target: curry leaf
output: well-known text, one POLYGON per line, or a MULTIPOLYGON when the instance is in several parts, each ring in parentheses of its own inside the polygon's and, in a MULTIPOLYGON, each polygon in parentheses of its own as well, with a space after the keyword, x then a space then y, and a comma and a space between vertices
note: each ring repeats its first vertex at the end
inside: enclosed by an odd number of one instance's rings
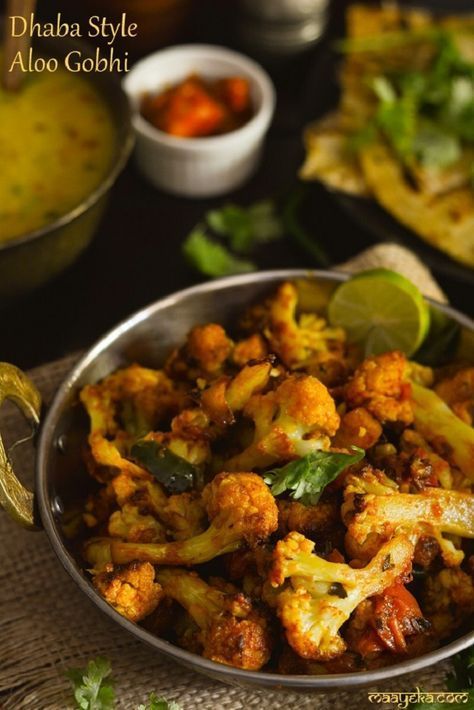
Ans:
POLYGON ((170 493, 180 493, 192 489, 199 474, 198 469, 183 458, 177 455, 157 442, 152 440, 143 439, 136 442, 131 449, 131 456, 136 461, 153 475, 165 488, 170 493))
POLYGON ((264 474, 264 480, 271 488, 272 494, 276 496, 288 491, 293 499, 299 500, 306 505, 313 505, 317 503, 325 487, 349 466, 362 460, 365 454, 363 450, 354 446, 351 454, 332 452, 317 451, 291 462, 280 468, 269 471, 264 474))

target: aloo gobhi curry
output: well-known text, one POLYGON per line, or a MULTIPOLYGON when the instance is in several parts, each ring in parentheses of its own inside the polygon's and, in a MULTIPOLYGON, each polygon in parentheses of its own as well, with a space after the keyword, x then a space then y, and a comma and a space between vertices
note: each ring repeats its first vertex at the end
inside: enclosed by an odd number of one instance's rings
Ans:
POLYGON ((398 350, 367 358, 347 338, 343 329, 330 327, 323 317, 302 307, 298 282, 284 282, 266 300, 250 307, 241 317, 233 338, 217 322, 195 326, 159 371, 132 364, 81 390, 81 400, 91 420, 86 463, 98 489, 86 499, 81 515, 86 534, 81 551, 96 589, 120 614, 181 647, 215 661, 244 669, 310 674, 349 672, 384 666, 428 652, 461 632, 474 608, 474 533, 473 456, 474 368, 460 363, 434 369, 410 361, 398 350))

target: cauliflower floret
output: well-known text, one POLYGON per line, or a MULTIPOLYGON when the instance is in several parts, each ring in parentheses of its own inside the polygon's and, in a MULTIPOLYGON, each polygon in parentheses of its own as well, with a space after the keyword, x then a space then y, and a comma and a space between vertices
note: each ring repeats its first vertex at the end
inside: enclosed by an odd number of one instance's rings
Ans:
POLYGON ((130 445, 136 437, 155 428, 160 421, 177 411, 184 400, 184 396, 163 371, 149 369, 135 364, 117 371, 97 384, 84 386, 80 394, 80 398, 89 416, 91 424, 89 442, 92 454, 96 462, 102 466, 116 468, 140 475, 142 469, 126 459, 130 445))
POLYGON ((374 446, 382 434, 382 427, 375 417, 366 409, 362 407, 358 407, 345 413, 341 418, 341 422, 332 443, 334 447, 345 448, 350 449, 351 446, 356 446, 366 450, 374 446))
POLYGON ((253 362, 243 367, 241 371, 232 378, 220 378, 203 391, 201 397, 201 408, 210 421, 222 427, 235 423, 235 415, 243 409, 252 396, 264 390, 269 383, 273 368, 273 361, 270 357, 263 360, 253 362))
POLYGON ((186 343, 180 348, 174 351, 168 359, 165 365, 165 371, 173 378, 195 381, 198 377, 210 381, 222 373, 227 360, 231 354, 233 347, 232 341, 227 335, 221 324, 209 323, 192 328, 187 337, 186 343))
POLYGON ((414 546, 405 535, 397 535, 382 547, 368 565, 362 569, 354 569, 347 564, 330 562, 314 554, 314 543, 294 531, 277 543, 274 554, 274 563, 270 576, 273 586, 282 585, 288 577, 291 585, 279 593, 277 599, 277 612, 284 628, 288 642, 302 658, 324 661, 335 658, 344 652, 347 645, 338 632, 342 625, 361 602, 367 598, 381 593, 398 579, 410 574, 414 546))
POLYGON ((420 434, 420 433, 412 429, 405 429, 400 439, 401 455, 408 454, 410 465, 410 478, 412 479, 414 487, 420 489, 430 485, 441 485, 444 489, 449 489, 453 488, 453 477, 449 463, 433 451, 433 450, 420 434), (423 462, 425 471, 419 469, 415 462, 423 462))
POLYGON ((297 501, 279 499, 277 502, 279 513, 279 534, 285 536, 288 532, 295 531, 301 533, 310 538, 322 533, 327 535, 340 521, 340 516, 339 507, 335 501, 320 501, 315 505, 305 505, 297 501))
POLYGON ((278 528, 278 511, 275 500, 261 477, 253 473, 220 473, 203 489, 202 497, 211 524, 205 532, 186 540, 161 544, 131 543, 107 538, 93 539, 87 542, 83 553, 86 560, 94 562, 96 556, 110 557, 115 563, 123 563, 135 560, 143 560, 158 564, 186 565, 203 563, 215 557, 235 550, 245 545, 253 546, 269 537, 278 528), (97 548, 106 548, 101 554, 97 548))
POLYGON ((243 594, 223 591, 206 583, 195 573, 177 569, 161 569, 156 573, 165 594, 175 600, 186 609, 200 629, 200 639, 205 657, 217 662, 249 670, 257 670, 267 663, 271 655, 272 639, 269 622, 266 615, 256 610, 243 594))
POLYGON ((168 500, 161 485, 148 473, 138 478, 124 472, 114 477, 108 484, 107 488, 115 498, 118 506, 122 507, 127 504, 131 504, 136 506, 141 510, 142 514, 147 514, 159 516, 161 509, 166 505, 168 500))
POLYGON ((364 360, 344 388, 344 396, 349 408, 364 407, 377 419, 382 423, 389 422, 400 422, 408 426, 413 420, 413 414, 410 399, 410 385, 407 380, 408 364, 406 358, 401 352, 393 351, 364 360))
POLYGON ((258 333, 256 333, 236 343, 232 355, 232 359, 235 365, 239 367, 242 367, 251 361, 258 360, 262 360, 268 356, 268 347, 263 337, 258 333))
POLYGON ((474 613, 474 586, 472 578, 457 566, 449 569, 443 569, 435 575, 427 575, 422 596, 422 606, 425 613, 432 625, 434 634, 441 639, 448 637, 460 626, 465 623, 467 618, 474 613))
POLYGON ((165 528, 156 518, 148 514, 142 514, 137 506, 125 504, 122 509, 114 512, 110 517, 108 524, 108 534, 112 537, 117 537, 130 542, 164 542, 166 539, 165 528))
POLYGON ((412 393, 415 428, 433 447, 437 453, 459 468, 466 478, 474 483, 474 430, 453 412, 437 393, 420 385, 412 383, 412 393))
POLYGON ((255 426, 253 441, 244 451, 226 462, 225 467, 229 470, 264 468, 275 463, 301 457, 318 450, 328 450, 330 443, 329 437, 334 435, 339 425, 339 420, 334 401, 325 386, 315 378, 309 375, 295 374, 287 378, 272 392, 251 397, 243 410, 244 415, 253 419, 255 426))
POLYGON ((205 530, 206 524, 206 511, 201 497, 196 492, 186 492, 179 494, 173 495, 169 497, 166 505, 160 510, 160 517, 165 523, 170 530, 172 537, 176 540, 184 540, 200 534, 205 530))
POLYGON ((427 535, 436 539, 440 547, 445 564, 451 566, 460 564, 464 556, 463 551, 455 547, 452 541, 442 535, 447 534, 468 538, 474 538, 474 495, 457 491, 449 491, 438 488, 428 488, 417 494, 399 493, 396 484, 382 473, 367 467, 361 474, 348 477, 342 509, 342 514, 347 526, 346 546, 357 557, 364 559, 373 554, 383 542, 399 531, 403 531, 415 543, 420 536, 427 535))
POLYGON ((248 364, 233 378, 223 376, 217 378, 201 393, 200 406, 182 411, 171 421, 171 432, 151 432, 143 439, 154 441, 195 466, 200 467, 210 463, 212 459, 211 442, 223 434, 226 428, 235 422, 235 416, 245 405, 252 395, 263 390, 269 382, 273 366, 271 359, 248 364))
POLYGON ((164 595, 160 584, 155 581, 155 571, 152 565, 147 562, 133 562, 128 565, 115 567, 111 564, 107 564, 104 570, 94 576, 93 583, 96 588, 103 598, 123 616, 131 621, 138 622, 153 612, 164 595))
POLYGON ((468 425, 472 425, 474 417, 474 367, 469 367, 461 370, 452 377, 439 382, 434 389, 438 395, 450 406, 454 413, 468 425))
POLYGON ((345 340, 345 331, 340 328, 330 328, 324 319, 313 313, 301 314, 298 320, 296 314, 298 295, 295 285, 290 282, 284 282, 278 289, 274 297, 269 300, 269 321, 265 332, 270 344, 270 349, 278 354, 286 366, 291 369, 304 367, 319 361, 319 359, 342 358, 345 340))

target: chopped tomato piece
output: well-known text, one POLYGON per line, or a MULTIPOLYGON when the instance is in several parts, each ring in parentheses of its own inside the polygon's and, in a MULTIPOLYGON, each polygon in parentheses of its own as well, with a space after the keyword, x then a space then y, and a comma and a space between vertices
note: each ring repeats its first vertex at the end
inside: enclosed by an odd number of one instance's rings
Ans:
POLYGON ((374 602, 372 624, 379 638, 387 648, 394 652, 399 653, 406 651, 406 642, 405 637, 426 629, 427 625, 415 597, 409 592, 403 584, 394 584, 381 594, 373 598, 374 602))

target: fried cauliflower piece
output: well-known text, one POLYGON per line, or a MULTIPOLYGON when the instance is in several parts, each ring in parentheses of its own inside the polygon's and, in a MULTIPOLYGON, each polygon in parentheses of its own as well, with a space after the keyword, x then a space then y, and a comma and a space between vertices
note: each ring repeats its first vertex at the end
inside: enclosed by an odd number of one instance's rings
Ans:
POLYGON ((140 476, 142 469, 125 458, 130 445, 136 437, 157 427, 159 422, 179 409, 184 399, 183 394, 167 376, 163 371, 150 369, 134 364, 110 375, 97 384, 87 385, 81 390, 80 398, 90 418, 90 432, 88 440, 93 457, 99 465, 127 471, 140 476))
POLYGON ((320 661, 326 661, 340 656, 346 649, 346 643, 339 633, 340 628, 361 602, 368 598, 381 593, 398 579, 402 579, 410 573, 414 547, 413 543, 404 535, 397 535, 383 546, 364 569, 354 569, 347 564, 330 562, 314 554, 314 543, 298 533, 292 532, 285 539, 278 542, 274 552, 274 562, 270 577, 273 586, 278 587, 290 578, 290 586, 282 590, 277 596, 277 612, 285 631, 288 643, 302 658, 320 661))
POLYGON ((164 542, 166 539, 166 532, 164 527, 154 516, 147 514, 142 514, 137 506, 125 504, 122 509, 112 513, 108 522, 108 534, 112 537, 117 537, 130 542, 142 542, 146 543, 157 542, 164 542))
POLYGON ((144 439, 154 441, 195 466, 202 467, 210 463, 212 459, 211 443, 222 435, 228 426, 234 424, 236 415, 253 395, 264 389, 269 381, 273 367, 272 358, 246 365, 233 378, 224 376, 216 378, 201 394, 199 406, 192 409, 185 409, 172 419, 170 432, 150 432, 144 439))
POLYGON ((334 435, 339 425, 339 420, 334 401, 325 386, 317 379, 309 375, 295 374, 287 378, 273 391, 266 394, 251 396, 243 411, 245 416, 253 419, 255 427, 253 441, 244 451, 228 460, 225 464, 226 470, 250 470, 264 468, 273 464, 304 456, 314 451, 327 450, 330 444, 330 437, 334 435))
POLYGON ((182 347, 174 351, 168 359, 165 365, 165 372, 173 378, 194 382, 198 377, 209 381, 222 374, 225 365, 232 352, 233 343, 221 325, 213 323, 195 326, 188 334, 186 342, 182 347))
POLYGON ((280 285, 274 297, 269 300, 269 316, 265 334, 269 342, 271 351, 277 353, 285 365, 291 369, 305 367, 322 359, 342 358, 345 341, 345 333, 343 329, 329 327, 324 319, 313 313, 302 314, 297 318, 296 313, 298 302, 298 293, 295 285, 289 281, 280 285))
POLYGON ((121 473, 110 481, 105 491, 108 499, 113 501, 121 510, 115 511, 109 521, 109 535, 126 540, 140 542, 163 542, 166 534, 177 540, 182 540, 200 533, 206 528, 206 511, 200 495, 196 492, 188 492, 166 496, 161 485, 154 478, 136 478, 126 473, 121 473), (138 523, 137 533, 141 526, 145 535, 147 528, 156 532, 156 537, 148 539, 127 535, 125 525, 133 522, 138 523), (113 532, 110 528, 111 521, 113 525, 113 532))
POLYGON ((437 453, 459 468, 467 479, 474 483, 474 429, 456 415, 437 393, 420 385, 412 383, 412 394, 414 418, 414 425, 416 429, 433 447, 437 453))
POLYGON ((172 598, 184 607, 200 629, 199 637, 205 657, 217 662, 248 670, 258 670, 269 661, 272 647, 272 637, 268 617, 253 607, 252 603, 241 593, 226 592, 204 582, 196 573, 177 569, 169 569, 163 568, 156 573, 165 595, 172 598))
POLYGON ((233 378, 223 377, 211 384, 201 395, 201 408, 205 415, 209 418, 209 422, 213 423, 222 428, 235 423, 235 415, 242 410, 253 396, 263 391, 269 384, 273 369, 273 358, 266 359, 252 362, 244 366, 233 378))
POLYGON ((414 420, 410 398, 410 384, 407 380, 407 374, 409 369, 407 359, 400 351, 394 351, 365 359, 357 369, 354 374, 344 388, 344 398, 349 408, 363 407, 375 417, 380 423, 393 422, 399 422, 408 425, 414 420))
POLYGON ((472 426, 474 417, 474 366, 460 370, 452 377, 443 380, 436 385, 434 389, 438 396, 446 402, 457 416, 468 425, 472 426))
POLYGON ((168 498, 167 503, 160 511, 160 517, 166 525, 174 540, 184 540, 198 535, 204 531, 207 523, 205 507, 200 495, 195 492, 187 492, 173 495, 168 498))
POLYGON ((435 452, 431 446, 427 443, 420 433, 412 429, 406 429, 403 433, 400 439, 401 452, 409 454, 412 462, 415 460, 423 461, 425 465, 431 468, 431 474, 425 475, 421 480, 415 475, 415 471, 411 472, 416 487, 423 488, 423 478, 429 478, 428 485, 433 485, 430 481, 435 481, 434 486, 438 484, 445 489, 449 489, 453 488, 453 475, 449 463, 435 452))
POLYGON ((153 612, 164 597, 161 585, 155 581, 155 571, 152 565, 147 562, 132 562, 125 566, 115 566, 111 564, 107 564, 104 570, 94 576, 93 583, 100 595, 124 617, 134 622, 138 622, 153 612))
POLYGON ((435 635, 440 639, 447 638, 469 618, 474 612, 474 585, 471 577, 458 567, 443 569, 436 574, 427 576, 422 594, 422 605, 424 612, 430 621, 435 635))
POLYGON ((326 534, 340 522, 340 516, 339 507, 335 501, 320 501, 315 505, 305 505, 297 501, 279 499, 277 502, 279 513, 279 534, 283 536, 292 531, 296 531, 308 537, 312 538, 319 534, 326 534))
POLYGON ((358 407, 345 413, 341 418, 341 422, 332 443, 334 447, 345 448, 349 449, 352 445, 366 450, 375 445, 382 435, 382 427, 378 420, 364 407, 358 407))
POLYGON ((107 538, 93 539, 85 543, 84 554, 86 560, 93 563, 95 558, 101 554, 117 563, 125 563, 135 560, 148 561, 154 564, 186 565, 203 563, 225 553, 234 551, 245 545, 252 547, 269 537, 278 528, 278 511, 275 500, 261 477, 253 473, 220 473, 203 489, 202 498, 211 524, 204 533, 185 540, 161 544, 131 543, 107 538), (102 553, 96 548, 106 548, 102 553))
POLYGON ((459 565, 464 556, 463 551, 456 548, 452 541, 443 536, 447 534, 468 538, 474 538, 474 496, 468 493, 444 490, 439 488, 428 488, 417 494, 399 493, 397 485, 381 472, 367 467, 358 475, 352 475, 348 477, 342 509, 342 515, 347 527, 346 546, 353 555, 361 559, 367 559, 392 535, 402 531, 415 543, 422 536, 429 536, 435 538, 439 544, 444 561, 447 566, 459 565))
POLYGON ((265 359, 268 355, 268 347, 263 337, 259 333, 255 333, 246 338, 236 343, 232 353, 232 360, 235 365, 239 367, 242 367, 252 361, 265 359))

